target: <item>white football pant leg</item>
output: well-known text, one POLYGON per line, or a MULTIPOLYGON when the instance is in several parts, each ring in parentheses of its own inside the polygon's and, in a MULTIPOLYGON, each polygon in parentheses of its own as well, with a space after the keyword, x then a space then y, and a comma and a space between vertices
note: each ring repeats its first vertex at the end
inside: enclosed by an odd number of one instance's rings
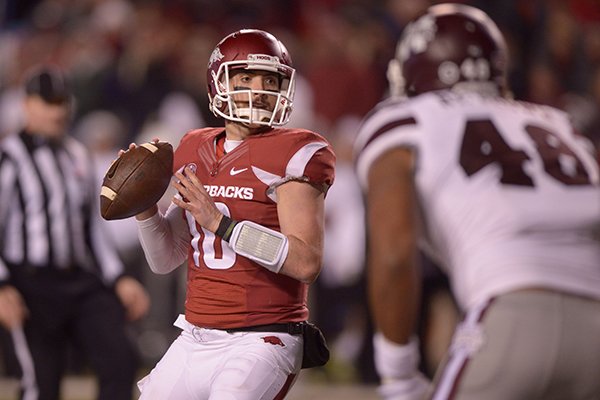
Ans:
POLYGON ((302 356, 302 337, 279 333, 246 333, 235 348, 226 357, 216 373, 212 386, 210 399, 229 400, 273 400, 282 390, 287 391, 295 381, 299 373, 302 356))

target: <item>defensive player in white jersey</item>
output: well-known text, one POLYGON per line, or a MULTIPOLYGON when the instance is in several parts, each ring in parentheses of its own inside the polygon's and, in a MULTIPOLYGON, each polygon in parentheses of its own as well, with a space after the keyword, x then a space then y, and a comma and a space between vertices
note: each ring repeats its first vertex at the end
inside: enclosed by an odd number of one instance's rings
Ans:
POLYGON ((288 120, 292 105, 295 72, 285 46, 269 33, 257 30, 241 30, 226 37, 215 47, 208 64, 208 87, 211 111, 225 119, 225 127, 193 130, 185 135, 175 152, 175 187, 179 193, 164 216, 154 207, 136 216, 139 223, 140 239, 152 270, 157 273, 168 273, 187 259, 188 274, 185 313, 174 323, 183 331, 154 369, 139 384, 142 399, 181 400, 190 399, 280 399, 285 396, 303 366, 303 322, 308 319, 307 298, 308 285, 319 275, 323 248, 324 197, 334 178, 335 156, 328 142, 318 134, 307 130, 281 128, 288 120))
POLYGON ((382 380, 380 391, 385 399, 471 399, 475 400, 600 399, 600 190, 598 166, 584 140, 575 134, 566 114, 554 108, 509 100, 506 83, 507 52, 500 31, 485 13, 468 5, 438 4, 406 27, 388 71, 393 96, 376 107, 363 123, 356 144, 358 173, 366 193, 368 206, 370 302, 377 330, 374 340, 376 368, 382 380), (417 370, 419 356, 413 330, 419 309, 419 273, 415 255, 421 243, 446 271, 465 318, 456 329, 447 357, 431 386, 417 370))

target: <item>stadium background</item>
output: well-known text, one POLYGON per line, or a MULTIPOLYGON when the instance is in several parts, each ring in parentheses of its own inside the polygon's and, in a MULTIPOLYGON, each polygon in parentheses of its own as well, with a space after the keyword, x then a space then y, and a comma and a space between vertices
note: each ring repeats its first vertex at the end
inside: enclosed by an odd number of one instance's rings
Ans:
MULTIPOLYGON (((316 130, 331 139, 340 160, 340 169, 351 165, 350 145, 360 119, 386 94, 385 70, 405 23, 435 1, 417 0, 65 0, 0 0, 0 138, 17 129, 21 121, 20 104, 23 73, 34 64, 48 62, 60 65, 70 74, 76 98, 72 131, 94 151, 100 176, 119 148, 157 136, 175 143, 188 129, 219 123, 207 110, 205 65, 215 44, 223 36, 241 28, 252 27, 271 31, 288 46, 299 74, 298 89, 291 125, 316 130)), ((509 79, 515 98, 557 106, 571 115, 578 129, 596 144, 600 160, 600 0, 481 0, 461 2, 481 7, 495 19, 507 38, 511 54, 509 79)), ((363 283, 364 250, 331 233, 323 275, 314 289, 311 304, 312 317, 324 324, 335 354, 331 364, 323 370, 306 371, 288 398, 375 399, 375 377, 370 356, 368 315, 365 308, 363 283), (349 261, 342 258, 349 246, 357 251, 349 261)), ((134 226, 126 222, 109 225, 130 271, 142 278, 155 300, 150 316, 130 330, 139 347, 145 368, 151 367, 176 333, 170 326, 181 305, 183 276, 156 277, 148 273, 138 246, 134 226)), ((434 369, 456 319, 448 295, 437 298, 431 323, 422 325, 429 345, 424 369, 434 369)), ((351 233, 358 244, 364 242, 361 224, 350 225, 351 216, 362 218, 359 193, 354 203, 334 196, 332 209, 342 210, 348 218, 328 217, 328 224, 351 233)), ((93 399, 94 385, 84 364, 74 354, 65 399, 93 399)), ((11 376, 10 363, 0 364, 0 400, 15 399, 16 382, 11 376)), ((445 282, 433 269, 428 282, 443 293, 445 282)), ((351 188, 353 178, 345 176, 351 188)))

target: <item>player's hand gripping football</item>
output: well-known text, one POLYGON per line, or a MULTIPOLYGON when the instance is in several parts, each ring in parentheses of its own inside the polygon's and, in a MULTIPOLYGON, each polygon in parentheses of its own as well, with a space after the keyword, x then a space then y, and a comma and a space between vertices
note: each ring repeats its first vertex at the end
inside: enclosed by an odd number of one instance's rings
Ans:
POLYGON ((181 194, 182 198, 175 196, 172 201, 178 206, 191 213, 198 224, 212 232, 216 231, 223 215, 217 208, 212 198, 209 196, 204 187, 190 167, 186 166, 183 171, 179 171, 174 174, 177 179, 171 180, 171 185, 181 194))

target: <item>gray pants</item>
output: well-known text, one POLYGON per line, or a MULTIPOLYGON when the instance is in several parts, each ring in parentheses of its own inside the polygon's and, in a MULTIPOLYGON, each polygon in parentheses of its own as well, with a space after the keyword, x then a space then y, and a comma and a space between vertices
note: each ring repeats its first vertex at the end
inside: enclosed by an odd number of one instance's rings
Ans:
POLYGON ((501 296, 487 304, 470 311, 456 331, 446 359, 436 374, 434 400, 450 399, 467 400, 596 400, 600 399, 600 301, 563 293, 535 289, 518 291, 501 296))

